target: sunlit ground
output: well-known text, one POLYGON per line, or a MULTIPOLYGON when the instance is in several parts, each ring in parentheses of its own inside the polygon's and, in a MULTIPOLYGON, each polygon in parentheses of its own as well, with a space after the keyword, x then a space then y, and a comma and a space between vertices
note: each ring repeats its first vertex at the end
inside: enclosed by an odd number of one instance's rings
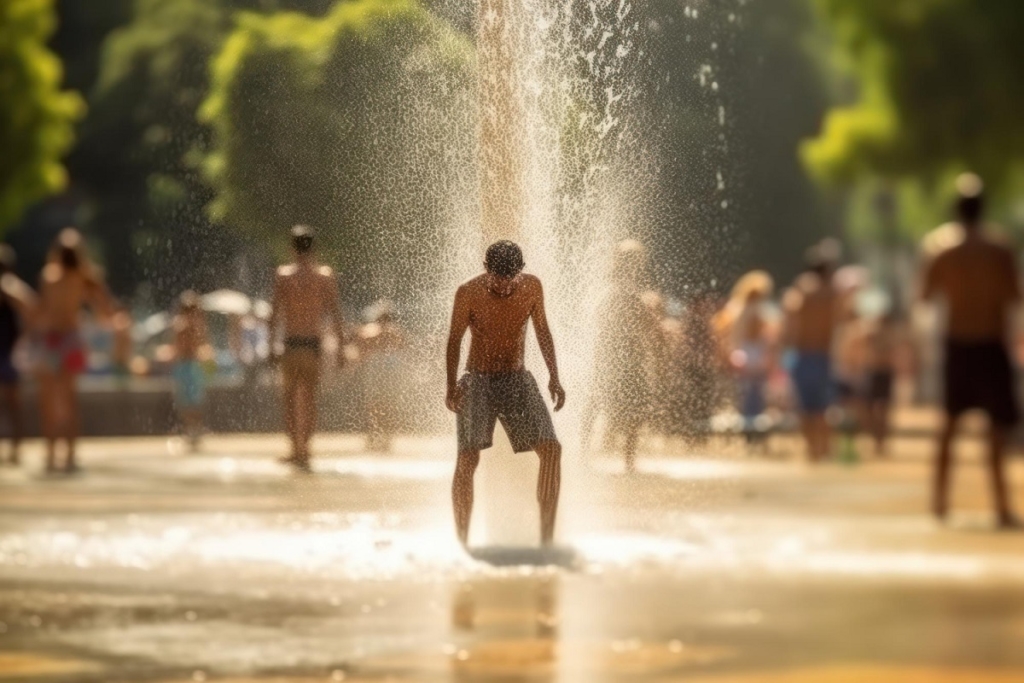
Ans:
MULTIPOLYGON (((1024 657, 1024 536, 991 532, 983 474, 971 444, 966 449, 955 492, 959 513, 945 529, 925 517, 928 444, 921 440, 901 440, 891 461, 809 468, 794 457, 795 443, 783 437, 766 457, 749 458, 733 445, 718 442, 684 455, 677 444, 651 443, 636 477, 624 477, 618 459, 607 455, 567 466, 567 501, 561 520, 565 567, 535 567, 536 553, 510 547, 477 528, 478 541, 520 566, 497 567, 468 558, 453 540, 448 499, 451 445, 447 439, 399 439, 392 455, 366 453, 359 437, 321 438, 314 476, 294 475, 273 461, 286 447, 279 437, 216 437, 193 457, 173 438, 88 441, 82 453, 86 474, 71 479, 43 477, 35 444, 21 469, 0 469, 0 679, 63 681, 121 680, 576 681, 622 680, 740 682, 934 681, 940 683, 1023 680, 1024 657)), ((488 515, 532 525, 534 503, 529 477, 481 472, 477 499, 482 528, 488 515), (506 507, 488 509, 489 500, 501 497, 506 507)))

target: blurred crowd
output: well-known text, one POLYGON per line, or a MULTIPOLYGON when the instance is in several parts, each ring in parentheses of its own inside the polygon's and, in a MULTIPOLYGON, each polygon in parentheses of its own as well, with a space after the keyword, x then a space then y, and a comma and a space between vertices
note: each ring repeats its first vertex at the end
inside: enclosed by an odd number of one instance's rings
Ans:
MULTIPOLYGON (((872 435, 876 455, 885 457, 894 396, 915 394, 914 381, 929 375, 942 375, 947 418, 941 434, 936 481, 936 513, 943 513, 951 444, 959 415, 978 407, 992 418, 991 460, 997 495, 1002 486, 1001 459, 1010 428, 1017 422, 1014 343, 1010 308, 1019 297, 1016 256, 993 237, 983 220, 983 187, 976 175, 959 178, 955 221, 936 230, 923 240, 920 284, 900 290, 876 285, 867 267, 844 263, 839 242, 828 239, 807 249, 805 270, 787 287, 778 287, 768 272, 756 270, 739 277, 726 297, 713 290, 674 300, 652 288, 651 256, 640 242, 626 239, 615 247, 607 290, 599 305, 596 354, 582 419, 583 452, 590 452, 598 435, 601 449, 621 452, 628 472, 634 470, 641 436, 648 434, 679 436, 698 442, 717 432, 740 434, 753 450, 765 448, 773 432, 800 430, 810 462, 858 459, 854 436, 862 431, 872 435), (914 310, 933 299, 945 302, 945 330, 923 328, 914 310)), ((273 301, 252 300, 239 292, 182 293, 175 310, 136 321, 108 292, 77 231, 69 228, 58 235, 36 289, 14 276, 14 253, 6 246, 0 249, 0 388, 11 428, 10 462, 17 463, 23 429, 20 375, 27 368, 35 379, 48 471, 75 471, 79 415, 77 377, 90 366, 104 366, 120 387, 132 377, 163 375, 171 381, 180 428, 194 449, 199 449, 208 384, 219 373, 233 373, 245 387, 277 384, 277 370, 283 373, 285 421, 294 449, 284 462, 308 469, 308 444, 316 422, 316 397, 324 357, 359 367, 362 407, 370 450, 387 451, 400 422, 393 389, 409 371, 408 338, 391 303, 383 300, 366 309, 357 324, 342 322, 334 274, 315 262, 309 230, 299 225, 291 231, 296 262, 277 271, 273 301)))

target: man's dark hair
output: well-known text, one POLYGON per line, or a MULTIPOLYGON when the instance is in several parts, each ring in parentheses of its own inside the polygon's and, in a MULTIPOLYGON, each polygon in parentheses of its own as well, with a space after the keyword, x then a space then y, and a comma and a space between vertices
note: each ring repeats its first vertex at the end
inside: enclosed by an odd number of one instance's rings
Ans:
POLYGON ((13 272, 16 264, 16 254, 13 248, 6 244, 0 244, 0 274, 5 274, 13 272))
POLYGON ((302 225, 295 225, 290 231, 292 246, 296 253, 303 254, 311 251, 313 244, 313 232, 308 226, 302 225))
POLYGON ((488 272, 499 277, 508 278, 514 277, 522 271, 525 265, 522 251, 518 245, 508 240, 502 240, 493 244, 487 249, 485 259, 485 267, 488 272))
POLYGON ((813 273, 822 277, 828 277, 836 268, 838 264, 838 257, 834 243, 824 241, 808 249, 805 253, 805 257, 807 272, 813 273))
POLYGON ((965 227, 975 227, 980 223, 984 213, 984 184, 979 176, 972 174, 962 174, 956 181, 957 198, 956 203, 956 213, 958 218, 965 227))

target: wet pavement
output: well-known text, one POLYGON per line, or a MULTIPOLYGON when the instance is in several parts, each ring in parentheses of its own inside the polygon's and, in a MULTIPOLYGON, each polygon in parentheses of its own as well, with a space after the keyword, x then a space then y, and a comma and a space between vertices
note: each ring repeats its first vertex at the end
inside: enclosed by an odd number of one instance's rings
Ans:
MULTIPOLYGON (((42 476, 37 443, 29 446, 22 469, 0 468, 0 681, 675 681, 737 683, 893 681, 951 683, 1024 680, 1024 535, 993 532, 976 444, 966 446, 955 491, 958 513, 948 528, 926 518, 927 445, 921 439, 898 442, 894 460, 811 468, 788 456, 796 444, 781 438, 766 457, 748 458, 719 443, 683 455, 676 445, 652 443, 636 477, 626 477, 613 457, 568 465, 558 562, 549 564, 524 545, 535 518, 528 459, 518 479, 501 471, 481 473, 476 532, 488 563, 468 557, 454 542, 448 498, 452 445, 446 439, 401 439, 392 456, 364 452, 361 437, 321 438, 314 475, 295 475, 274 461, 286 449, 282 438, 237 436, 208 439, 202 454, 189 456, 176 439, 93 440, 83 446, 84 474, 70 478, 42 476), (510 541, 493 530, 526 525, 526 534, 510 541), (488 507, 488 496, 502 499, 504 507, 488 507)), ((1017 461, 1013 473, 1019 499, 1024 500, 1024 462, 1017 461)))

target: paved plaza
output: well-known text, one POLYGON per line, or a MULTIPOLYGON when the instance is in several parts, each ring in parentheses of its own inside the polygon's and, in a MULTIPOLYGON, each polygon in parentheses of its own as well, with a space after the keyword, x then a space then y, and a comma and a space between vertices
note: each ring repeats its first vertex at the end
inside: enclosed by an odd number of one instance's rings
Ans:
MULTIPOLYGON (((504 567, 472 560, 455 544, 449 499, 453 444, 449 439, 399 438, 393 454, 367 453, 358 435, 319 438, 313 475, 294 474, 274 460, 286 450, 284 438, 260 436, 209 437, 201 453, 188 456, 177 438, 88 440, 81 451, 85 473, 71 478, 43 476, 39 443, 29 444, 22 468, 0 468, 0 681, 254 681, 641 681, 705 683, 1006 682, 1024 680, 1024 535, 992 532, 978 442, 965 444, 957 473, 954 517, 946 528, 926 517, 929 443, 917 437, 898 440, 891 460, 808 467, 793 455, 798 449, 792 437, 778 437, 768 454, 748 458, 737 446, 716 441, 697 449, 651 441, 633 478, 610 455, 566 463, 566 491, 560 526, 564 566, 543 566, 526 546, 535 542, 537 516, 532 490, 533 456, 500 456, 480 467, 474 537, 504 567)), ((1024 460, 1012 468, 1018 499, 1024 501, 1024 460)))

